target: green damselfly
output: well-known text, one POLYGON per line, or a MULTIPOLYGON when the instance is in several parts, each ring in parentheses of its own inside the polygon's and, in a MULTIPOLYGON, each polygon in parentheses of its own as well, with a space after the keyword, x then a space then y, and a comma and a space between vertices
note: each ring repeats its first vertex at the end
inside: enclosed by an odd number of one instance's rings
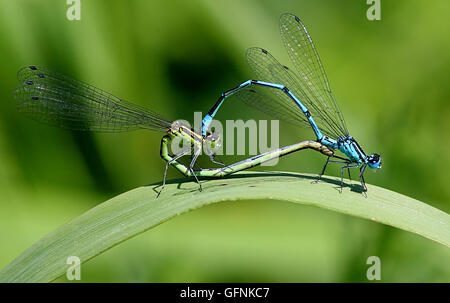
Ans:
POLYGON ((332 153, 325 145, 312 141, 306 141, 281 148, 229 165, 224 168, 204 169, 193 169, 194 165, 203 148, 208 147, 207 153, 213 163, 221 164, 214 159, 214 148, 219 147, 221 143, 221 135, 213 132, 203 134, 178 121, 169 121, 158 114, 144 107, 128 102, 100 89, 81 81, 76 80, 62 74, 41 67, 29 66, 21 69, 18 73, 19 86, 15 90, 15 97, 18 102, 18 109, 28 117, 37 121, 68 129, 81 131, 120 132, 142 129, 154 130, 166 133, 161 140, 160 156, 167 162, 166 164, 162 186, 158 196, 164 188, 166 181, 168 166, 172 166, 187 177, 194 177, 202 190, 198 177, 221 177, 262 164, 275 158, 303 149, 313 149, 331 157, 332 153), (171 144, 176 138, 188 143, 186 148, 174 154, 170 153, 171 144), (178 160, 185 155, 193 155, 189 167, 183 164, 178 160))

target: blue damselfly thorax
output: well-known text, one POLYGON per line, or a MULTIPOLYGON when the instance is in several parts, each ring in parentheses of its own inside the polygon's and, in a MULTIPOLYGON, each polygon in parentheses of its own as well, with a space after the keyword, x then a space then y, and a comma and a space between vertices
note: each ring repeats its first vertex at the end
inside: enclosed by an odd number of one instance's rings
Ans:
POLYGON ((323 136, 319 141, 323 144, 334 149, 338 149, 347 156, 350 161, 356 163, 361 164, 365 163, 371 168, 381 168, 381 158, 379 154, 372 154, 368 156, 363 150, 358 143, 352 136, 349 135, 344 137, 341 136, 337 141, 327 137, 323 136))

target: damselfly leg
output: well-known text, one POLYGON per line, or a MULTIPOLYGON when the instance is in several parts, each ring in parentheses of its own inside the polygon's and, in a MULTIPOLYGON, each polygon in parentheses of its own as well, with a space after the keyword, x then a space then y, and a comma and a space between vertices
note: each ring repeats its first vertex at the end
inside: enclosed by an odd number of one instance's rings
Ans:
POLYGON ((343 182, 343 171, 344 169, 348 169, 349 175, 350 177, 350 168, 355 168, 359 167, 359 164, 355 164, 351 165, 346 165, 341 167, 341 186, 340 191, 342 194, 343 182))
POLYGON ((327 157, 327 159, 324 166, 323 167, 321 172, 318 176, 317 179, 312 182, 313 183, 318 183, 321 179, 322 176, 325 172, 327 165, 329 162, 330 157, 327 157))
POLYGON ((223 166, 225 166, 225 163, 221 162, 220 160, 216 160, 217 156, 218 155, 210 154, 209 157, 210 161, 216 164, 223 166))
POLYGON ((193 169, 195 163, 201 152, 201 149, 199 148, 195 148, 194 146, 194 155, 190 164, 189 169, 192 174, 195 177, 197 184, 198 182, 199 188, 200 193, 202 191, 202 187, 200 181, 199 182, 198 178, 193 169))
POLYGON ((364 171, 367 165, 368 164, 363 164, 360 169, 360 177, 361 185, 363 189, 363 191, 367 191, 367 188, 365 184, 364 175, 364 171))
MULTIPOLYGON (((320 181, 322 176, 323 175, 324 175, 326 168, 329 162, 330 163, 334 163, 347 164, 347 165, 351 163, 350 160, 349 160, 335 156, 333 155, 334 156, 329 156, 326 161, 324 167, 323 167, 321 172, 318 177, 313 183, 316 183, 320 181), (330 160, 331 157, 342 159, 343 160, 330 160)), ((350 177, 350 170, 349 172, 349 179, 350 177)))
POLYGON ((163 183, 160 191, 158 192, 157 197, 158 198, 163 190, 165 186, 166 182, 167 173, 169 165, 170 165, 174 162, 175 162, 182 157, 190 153, 190 149, 185 149, 187 150, 183 150, 173 156, 171 160, 167 161, 166 165, 163 179, 163 183))

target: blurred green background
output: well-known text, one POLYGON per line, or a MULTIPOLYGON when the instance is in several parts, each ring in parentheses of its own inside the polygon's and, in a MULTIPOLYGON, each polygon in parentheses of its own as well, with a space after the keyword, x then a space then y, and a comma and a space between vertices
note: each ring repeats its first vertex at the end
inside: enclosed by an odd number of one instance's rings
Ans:
MULTIPOLYGON (((67 1, 41 0, 0 0, 0 48, 1 62, 0 85, 0 269, 47 233, 110 197, 135 187, 161 181, 165 163, 159 158, 160 133, 143 131, 119 134, 104 134, 71 132, 30 121, 16 112, 13 91, 17 84, 16 73, 21 66, 34 65, 44 66, 90 83, 127 100, 147 106, 168 118, 193 120, 193 111, 207 111, 222 92, 254 76, 246 64, 245 49, 260 45, 289 66, 278 31, 278 18, 282 12, 292 12, 302 18, 314 40, 350 130, 368 153, 377 152, 383 156, 383 170, 366 173, 366 182, 404 193, 449 213, 450 188, 447 183, 449 174, 450 96, 450 42, 448 38, 450 7, 447 1, 381 1, 381 21, 367 21, 365 1, 292 1, 190 0, 155 1, 81 0, 81 21, 66 20, 67 1)), ((213 205, 173 219, 110 250, 82 266, 82 282, 366 282, 367 256, 380 256, 383 282, 450 282, 449 248, 416 235, 376 223, 320 209, 274 201, 247 201, 213 205)), ((307 151, 283 158, 276 167, 264 169, 319 173, 324 160, 322 155, 307 151)), ((269 118, 238 103, 234 106, 224 106, 218 119, 269 118)), ((281 145, 313 138, 311 131, 282 124, 281 145)), ((230 164, 235 158, 223 155, 222 160, 230 164)), ((169 179, 180 176, 170 168, 169 179)), ((336 166, 327 174, 339 174, 336 166)))

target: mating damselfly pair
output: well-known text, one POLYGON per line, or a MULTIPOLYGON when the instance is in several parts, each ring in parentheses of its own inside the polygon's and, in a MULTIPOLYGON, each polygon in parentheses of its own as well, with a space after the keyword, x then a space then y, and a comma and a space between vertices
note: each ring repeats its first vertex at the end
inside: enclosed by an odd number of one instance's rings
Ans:
MULTIPOLYGON (((281 64, 265 50, 260 48, 252 48, 247 51, 247 60, 259 80, 249 80, 223 94, 204 118, 201 129, 195 130, 179 122, 166 120, 156 113, 145 108, 120 99, 113 95, 88 84, 40 67, 31 66, 21 69, 18 74, 19 85, 15 91, 19 110, 31 118, 42 122, 69 129, 108 132, 119 132, 140 129, 156 130, 166 133, 161 142, 160 156, 167 162, 160 194, 165 185, 168 166, 172 166, 186 176, 195 178, 201 190, 201 184, 197 177, 220 177, 259 165, 267 161, 307 148, 317 150, 328 157, 318 179, 324 174, 327 164, 331 162, 344 164, 341 168, 341 190, 343 185, 343 171, 347 168, 350 178, 350 168, 360 168, 359 178, 364 191, 366 188, 363 175, 366 167, 381 168, 381 159, 378 154, 366 155, 355 139, 350 136, 341 112, 332 93, 320 59, 310 36, 299 18, 291 14, 283 14, 280 19, 281 37, 294 67, 291 69, 281 64), (305 141, 268 152, 221 168, 205 169, 194 169, 194 165, 204 146, 214 148, 221 144, 221 134, 208 131, 212 121, 225 99, 234 94, 247 104, 285 121, 301 126, 311 126, 317 141, 305 141), (176 138, 189 142, 188 147, 174 154, 169 151, 170 143, 176 138), (189 167, 183 164, 178 160, 185 155, 193 155, 189 167), (346 157, 335 156, 334 150, 342 152, 346 157)), ((223 164, 215 160, 214 153, 208 153, 212 163, 223 164)))

